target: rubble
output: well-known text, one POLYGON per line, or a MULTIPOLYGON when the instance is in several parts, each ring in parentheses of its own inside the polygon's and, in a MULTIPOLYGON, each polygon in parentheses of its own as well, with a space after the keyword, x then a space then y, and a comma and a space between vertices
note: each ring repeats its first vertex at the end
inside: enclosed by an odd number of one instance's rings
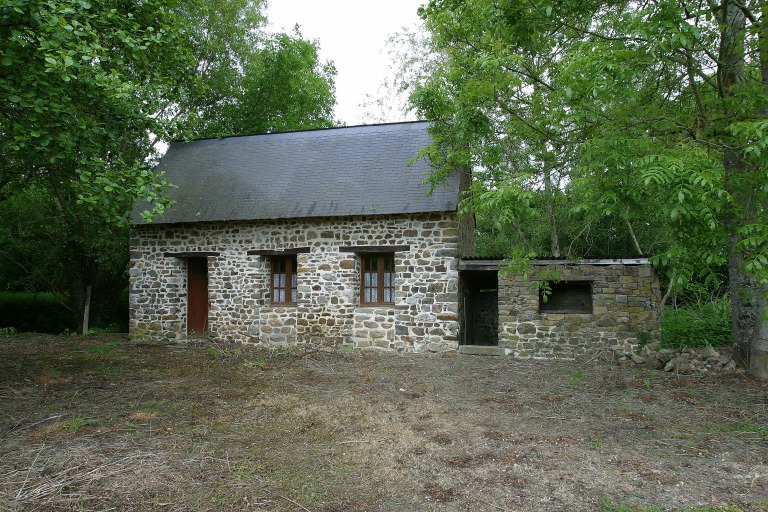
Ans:
POLYGON ((642 367, 653 370, 660 370, 682 374, 707 373, 716 373, 730 374, 738 372, 736 361, 731 358, 732 347, 713 347, 672 349, 660 347, 659 343, 651 343, 639 348, 620 345, 612 347, 614 358, 620 365, 642 367))

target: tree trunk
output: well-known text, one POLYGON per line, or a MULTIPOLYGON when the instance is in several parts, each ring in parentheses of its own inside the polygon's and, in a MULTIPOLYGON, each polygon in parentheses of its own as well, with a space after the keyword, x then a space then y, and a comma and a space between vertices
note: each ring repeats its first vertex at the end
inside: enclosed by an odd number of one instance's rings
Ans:
POLYGON ((755 298, 753 286, 745 272, 743 258, 737 245, 739 240, 738 235, 735 230, 735 221, 730 221, 728 227, 730 238, 728 256, 729 293, 731 300, 733 345, 734 349, 733 358, 742 367, 749 367, 750 349, 755 323, 755 298))
POLYGON ((640 256, 644 256, 642 249, 636 236, 632 225, 629 219, 629 214, 628 210, 625 216, 625 221, 627 225, 628 229, 630 235, 636 250, 640 256))
MULTIPOLYGON (((468 214, 459 214, 458 224, 460 234, 459 239, 459 252, 461 257, 470 257, 475 256, 475 234, 476 224, 474 214, 466 213, 468 214)), ((467 168, 460 169, 460 192, 462 200, 470 198, 471 192, 471 184, 472 178, 471 169, 467 168)))
POLYGON ((73 321, 75 326, 82 327, 84 319, 85 311, 86 295, 85 280, 82 272, 75 268, 77 260, 71 258, 71 251, 65 250, 64 252, 68 257, 64 264, 67 265, 67 275, 71 309, 73 313, 73 321))
MULTIPOLYGON (((757 297, 758 305, 750 351, 749 373, 762 381, 768 380, 768 286, 762 285, 758 290, 757 297)), ((768 7, 762 2, 760 9, 760 17, 761 21, 758 31, 758 46, 762 85, 764 93, 768 96, 768 17, 768 7)), ((762 116, 768 117, 768 103, 763 108, 762 116)))
MULTIPOLYGON (((766 326, 765 307, 765 286, 758 286, 756 280, 748 275, 744 266, 744 257, 741 250, 739 228, 750 221, 755 212, 750 176, 750 171, 743 155, 743 148, 733 147, 731 138, 727 131, 721 134, 724 149, 722 159, 726 189, 733 199, 732 209, 726 216, 725 226, 728 234, 728 260, 729 292, 732 304, 732 326, 734 350, 733 357, 740 366, 748 368, 754 376, 765 375, 768 364, 765 355, 766 326)), ((724 0, 720 11, 721 21, 721 35, 717 74, 719 93, 723 100, 734 95, 733 88, 743 83, 745 66, 744 41, 746 30, 746 18, 744 10, 737 3, 724 0)), ((741 113, 732 112, 731 116, 735 122, 741 113)), ((761 56, 761 65, 765 62, 761 56)))
POLYGON ((85 297, 83 309, 82 326, 82 333, 85 334, 88 332, 89 328, 90 306, 91 304, 92 286, 88 284, 85 291, 85 297))
POLYGON ((761 380, 768 381, 768 287, 763 286, 758 290, 757 299, 758 305, 753 332, 748 370, 751 375, 761 380))
POLYGON ((550 230, 551 252, 553 257, 560 257, 560 253, 559 240, 554 210, 557 191, 557 187, 553 186, 551 179, 551 171, 547 168, 544 172, 544 182, 546 198, 546 208, 550 230))

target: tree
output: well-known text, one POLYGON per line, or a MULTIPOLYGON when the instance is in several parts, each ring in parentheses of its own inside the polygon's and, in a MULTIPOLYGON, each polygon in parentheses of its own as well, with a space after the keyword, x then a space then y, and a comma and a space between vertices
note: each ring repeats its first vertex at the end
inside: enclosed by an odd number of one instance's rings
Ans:
MULTIPOLYGON (((82 329, 88 331, 88 323, 94 319, 116 323, 115 307, 127 285, 127 266, 129 258, 127 249, 128 226, 109 223, 90 215, 74 219, 68 216, 66 223, 59 222, 61 215, 52 196, 43 188, 32 186, 0 202, 0 282, 5 282, 6 291, 50 291, 62 306, 72 312, 73 324, 79 321, 82 329), (73 272, 91 287, 85 298, 88 306, 84 311, 77 311, 69 296, 73 265, 77 266, 73 272)), ((127 311, 123 318, 127 319, 127 311)))
MULTIPOLYGON (((768 32, 764 3, 756 0, 622 1, 567 2, 558 0, 495 2, 488 0, 432 0, 419 12, 432 36, 433 50, 444 56, 440 67, 417 87, 411 99, 421 115, 434 121, 432 132, 435 143, 424 152, 439 167, 432 179, 436 183, 459 167, 473 167, 481 175, 464 205, 468 211, 494 211, 504 222, 523 221, 531 216, 531 193, 538 191, 549 197, 546 212, 554 212, 565 191, 576 198, 578 210, 596 217, 620 217, 640 249, 633 223, 648 207, 663 214, 663 224, 656 225, 670 234, 668 246, 653 255, 653 261, 672 275, 677 286, 699 273, 716 280, 715 267, 726 263, 732 304, 735 357, 754 374, 768 379, 768 313, 765 300, 768 289, 768 226, 765 221, 768 196, 768 32)), ((553 253, 557 248, 557 226, 549 218, 553 253)))
POLYGON ((148 219, 168 206, 167 182, 152 169, 158 140, 202 136, 217 126, 215 135, 234 135, 246 130, 301 128, 331 124, 330 111, 334 103, 332 64, 318 65, 316 44, 286 36, 265 37, 262 31, 261 0, 223 0, 214 5, 196 0, 146 0, 139 3, 107 0, 94 4, 86 0, 0 0, 0 35, 3 49, 0 61, 0 140, 4 157, 0 173, 0 203, 7 214, 0 221, 2 252, 12 255, 23 246, 22 254, 47 256, 37 258, 0 258, 0 265, 14 264, 39 286, 43 275, 57 278, 44 280, 46 287, 61 286, 84 331, 88 329, 89 304, 93 293, 126 280, 127 251, 126 220, 137 198, 149 205, 143 214, 148 219), (236 104, 260 83, 290 86, 297 78, 302 91, 272 89, 261 96, 274 103, 236 104), (284 120, 270 124, 262 121, 280 116, 284 120), (33 227, 28 221, 35 219, 44 224, 33 227))
POLYGON ((86 308, 92 286, 83 257, 93 243, 89 224, 120 225, 136 196, 144 197, 157 211, 165 204, 163 180, 155 176, 146 161, 153 141, 151 134, 164 134, 165 122, 154 114, 174 91, 191 63, 192 55, 182 46, 182 26, 167 0, 150 0, 136 4, 110 0, 94 5, 85 0, 41 0, 29 2, 4 1, 0 5, 0 36, 3 42, 0 83, 0 143, 5 157, 0 175, 0 199, 44 196, 46 205, 33 204, 29 207, 51 208, 55 214, 47 220, 65 237, 59 256, 68 284, 68 294, 73 308, 87 324, 86 308))
POLYGON ((245 52, 237 57, 237 76, 230 83, 221 83, 218 89, 211 87, 217 98, 200 109, 198 126, 191 129, 194 136, 202 138, 333 127, 333 108, 335 104, 334 78, 336 71, 332 63, 321 63, 318 54, 318 42, 303 40, 297 26, 294 35, 278 34, 268 36, 253 47, 247 47, 245 52))
POLYGON ((389 61, 389 66, 375 94, 366 94, 366 98, 360 106, 364 109, 363 119, 368 123, 383 123, 407 120, 415 120, 412 106, 409 100, 409 95, 413 86, 430 73, 435 60, 439 58, 438 54, 429 51, 429 35, 420 23, 410 27, 403 27, 397 32, 388 37, 386 44, 389 61))
POLYGON ((333 126, 333 108, 335 104, 335 68, 332 62, 321 62, 319 58, 319 42, 303 39, 297 25, 292 35, 281 33, 271 34, 264 31, 265 19, 261 11, 265 0, 223 0, 219 2, 195 2, 179 6, 180 15, 191 26, 186 32, 189 46, 198 62, 182 94, 173 99, 164 110, 162 115, 179 121, 175 138, 206 138, 327 127, 333 126))

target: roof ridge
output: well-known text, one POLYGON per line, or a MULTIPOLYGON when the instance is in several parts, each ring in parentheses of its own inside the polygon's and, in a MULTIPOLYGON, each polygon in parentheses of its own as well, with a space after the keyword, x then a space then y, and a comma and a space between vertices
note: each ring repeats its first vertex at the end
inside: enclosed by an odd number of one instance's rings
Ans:
POLYGON ((252 137, 262 137, 307 133, 307 134, 326 131, 332 131, 352 129, 371 129, 366 131, 372 131, 379 128, 417 124, 429 123, 429 121, 423 120, 407 121, 370 124, 365 124, 319 128, 300 130, 292 130, 272 132, 234 135, 219 137, 197 138, 187 140, 181 139, 174 139, 169 142, 187 142, 210 141, 252 137))

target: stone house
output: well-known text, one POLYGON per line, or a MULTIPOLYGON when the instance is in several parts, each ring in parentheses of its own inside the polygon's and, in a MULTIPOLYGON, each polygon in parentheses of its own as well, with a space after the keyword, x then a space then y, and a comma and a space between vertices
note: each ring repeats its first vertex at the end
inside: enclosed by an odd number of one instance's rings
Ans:
MULTIPOLYGON (((609 265, 559 265, 568 270, 562 286, 581 289, 581 298, 568 299, 574 304, 589 296, 589 305, 574 311, 540 311, 539 296, 514 277, 499 272, 499 261, 472 259, 473 220, 457 213, 460 193, 469 177, 456 175, 431 192, 423 180, 431 170, 425 159, 412 160, 429 141, 425 121, 226 138, 172 143, 158 167, 175 186, 170 193, 175 205, 148 224, 136 216, 130 239, 130 332, 134 339, 181 340, 193 333, 208 333, 220 339, 272 347, 305 344, 379 348, 413 352, 457 350, 479 345, 519 355, 568 357, 604 344, 634 344, 640 333, 654 330, 658 283, 646 261, 614 261, 609 265)), ((573 294, 559 289, 551 295, 573 294)))

